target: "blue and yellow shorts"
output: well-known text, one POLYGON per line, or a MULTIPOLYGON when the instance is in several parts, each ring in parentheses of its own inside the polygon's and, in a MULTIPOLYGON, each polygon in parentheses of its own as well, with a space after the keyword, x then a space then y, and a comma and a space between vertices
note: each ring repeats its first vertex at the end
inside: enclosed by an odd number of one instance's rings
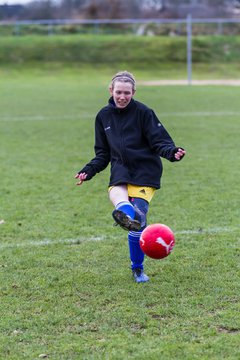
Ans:
MULTIPOLYGON (((141 198, 145 200, 146 200, 149 204, 152 199, 156 190, 155 188, 145 186, 141 186, 129 184, 127 184, 128 194, 128 196, 134 198, 134 197, 139 198, 141 198)), ((110 186, 108 190, 109 191, 115 186, 110 186)))

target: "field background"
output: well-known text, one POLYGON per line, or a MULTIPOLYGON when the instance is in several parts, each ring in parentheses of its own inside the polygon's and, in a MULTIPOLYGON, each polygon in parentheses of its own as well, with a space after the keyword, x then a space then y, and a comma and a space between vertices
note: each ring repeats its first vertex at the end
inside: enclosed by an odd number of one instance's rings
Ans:
MULTIPOLYGON (((176 79, 181 78, 186 78, 186 71, 187 51, 186 36, 160 36, 108 35, 82 35, 77 34, 71 35, 36 36, 32 35, 18 36, 0 36, 0 65, 10 65, 15 67, 25 65, 29 66, 36 63, 42 67, 47 63, 52 65, 52 69, 56 67, 56 63, 67 65, 73 67, 91 66, 95 68, 100 66, 110 68, 130 68, 143 70, 149 77, 149 68, 155 79, 160 76, 165 79, 170 78, 176 79)), ((228 36, 199 35, 192 37, 192 49, 193 75, 196 79, 201 78, 239 78, 240 36, 236 35, 228 36)))
MULTIPOLYGON (((240 324, 239 245, 239 165, 240 91, 239 87, 195 86, 139 86, 135 97, 154 109, 176 142, 187 150, 187 155, 181 163, 173 164, 164 160, 164 172, 162 188, 153 199, 148 218, 148 223, 161 222, 170 226, 176 234, 176 246, 171 256, 161 262, 146 258, 146 272, 152 280, 146 284, 134 284, 129 267, 126 233, 114 227, 111 215, 112 208, 107 196, 108 169, 80 188, 75 186, 74 174, 93 157, 94 115, 108 101, 107 87, 112 74, 119 70, 118 65, 98 67, 40 63, 33 66, 12 66, 4 64, 0 69, 0 168, 1 174, 0 201, 0 220, 5 220, 0 226, 0 312, 0 359, 14 360, 47 358, 59 360, 98 359, 180 359, 239 359, 240 324)), ((128 71, 133 71, 139 81, 166 78, 170 73, 182 79, 185 75, 184 64, 147 69, 129 66, 128 71)), ((199 76, 207 77, 209 65, 199 64, 199 76)), ((238 66, 230 68, 221 63, 217 71, 234 71, 237 76, 238 66)))

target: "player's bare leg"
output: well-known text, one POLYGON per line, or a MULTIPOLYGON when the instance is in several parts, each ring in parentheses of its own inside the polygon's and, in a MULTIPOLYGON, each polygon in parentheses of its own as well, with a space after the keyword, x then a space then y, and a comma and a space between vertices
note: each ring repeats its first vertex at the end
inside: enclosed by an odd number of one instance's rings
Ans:
POLYGON ((115 210, 113 211, 112 215, 117 224, 121 226, 124 229, 128 231, 136 231, 140 230, 141 226, 140 222, 139 221, 134 219, 135 215, 135 210, 132 204, 130 203, 128 195, 127 185, 119 185, 111 188, 109 192, 109 196, 110 200, 113 204, 115 206, 115 210))

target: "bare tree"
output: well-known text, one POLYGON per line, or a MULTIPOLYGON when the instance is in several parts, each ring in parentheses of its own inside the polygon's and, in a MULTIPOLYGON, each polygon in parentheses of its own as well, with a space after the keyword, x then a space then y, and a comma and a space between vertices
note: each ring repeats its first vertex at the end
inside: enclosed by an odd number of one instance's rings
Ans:
POLYGON ((74 14, 79 13, 81 12, 83 8, 89 1, 85 0, 63 0, 60 2, 59 9, 59 10, 62 16, 67 17, 72 17, 74 14))
POLYGON ((22 17, 29 19, 35 20, 44 19, 55 19, 56 7, 53 1, 51 0, 47 0, 39 1, 41 0, 37 1, 33 1, 28 4, 25 8, 25 10, 22 15, 22 17))
POLYGON ((117 18, 137 17, 140 13, 139 1, 133 0, 132 1, 126 0, 118 1, 120 0, 90 0, 86 1, 85 10, 85 17, 92 18, 112 18, 119 19, 117 18))

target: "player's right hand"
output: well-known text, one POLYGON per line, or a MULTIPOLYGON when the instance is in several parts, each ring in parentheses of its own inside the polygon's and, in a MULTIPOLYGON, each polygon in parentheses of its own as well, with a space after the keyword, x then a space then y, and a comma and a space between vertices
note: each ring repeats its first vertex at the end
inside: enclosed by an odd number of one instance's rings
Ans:
POLYGON ((76 179, 80 180, 75 184, 78 185, 82 185, 82 184, 86 178, 87 176, 87 174, 85 173, 78 173, 75 175, 75 179, 76 179))

